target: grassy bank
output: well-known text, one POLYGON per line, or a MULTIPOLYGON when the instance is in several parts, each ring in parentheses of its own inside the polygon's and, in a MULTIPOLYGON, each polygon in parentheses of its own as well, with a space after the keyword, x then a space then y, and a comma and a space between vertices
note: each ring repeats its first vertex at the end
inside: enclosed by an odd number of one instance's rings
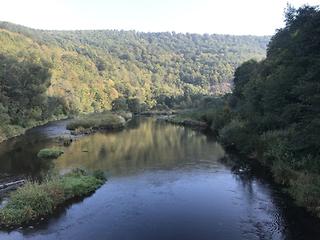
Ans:
POLYGON ((25 126, 23 128, 23 126, 7 124, 0 122, 0 143, 9 139, 12 138, 16 137, 25 133, 26 131, 35 127, 47 124, 48 122, 60 120, 65 119, 68 117, 65 115, 58 115, 60 116, 55 116, 50 118, 46 120, 30 122, 25 126))
POLYGON ((95 113, 86 115, 82 115, 72 121, 67 125, 67 129, 70 130, 74 131, 74 133, 90 133, 90 131, 99 130, 107 130, 120 129, 124 127, 126 123, 126 121, 122 116, 109 112, 105 112, 101 113, 95 113))
POLYGON ((66 202, 66 201, 85 196, 93 192, 103 184, 106 180, 102 172, 95 172, 94 174, 90 175, 83 170, 74 170, 74 171, 63 176, 53 178, 42 183, 29 182, 15 191, 11 193, 10 199, 8 203, 4 208, 0 209, 0 222, 2 227, 13 227, 29 223, 35 221, 52 213, 59 206, 66 202))

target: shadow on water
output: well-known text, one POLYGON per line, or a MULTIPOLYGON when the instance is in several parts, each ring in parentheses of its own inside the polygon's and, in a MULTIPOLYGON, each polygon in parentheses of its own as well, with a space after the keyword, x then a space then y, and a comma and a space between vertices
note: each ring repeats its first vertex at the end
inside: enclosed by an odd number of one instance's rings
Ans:
POLYGON ((91 170, 101 169, 109 173, 109 181, 91 196, 69 204, 47 219, 41 222, 32 229, 26 228, 8 233, 0 232, 0 239, 22 239, 26 238, 39 239, 140 239, 195 239, 199 240, 218 239, 318 239, 314 236, 320 236, 320 222, 301 209, 295 206, 292 201, 273 183, 269 176, 258 169, 252 169, 241 165, 234 167, 220 161, 225 156, 225 152, 212 135, 178 126, 156 121, 150 118, 133 119, 126 129, 120 132, 97 133, 83 137, 72 143, 58 159, 51 161, 41 161, 36 158, 37 151, 41 148, 57 144, 52 136, 65 133, 65 121, 35 129, 21 137, 0 145, 0 172, 4 174, 23 174, 29 176, 38 176, 52 170, 63 173, 79 166, 91 170))
MULTIPOLYGON (((320 237, 320 219, 310 214, 303 208, 296 205, 291 197, 286 193, 286 189, 274 182, 271 173, 267 168, 262 166, 259 162, 251 162, 255 160, 248 161, 244 156, 240 156, 234 153, 229 153, 228 156, 220 160, 226 165, 229 166, 231 171, 242 190, 246 192, 249 200, 254 200, 256 192, 255 186, 257 183, 264 187, 259 191, 264 191, 271 196, 270 200, 276 210, 274 213, 277 217, 277 221, 281 222, 283 228, 282 230, 284 234, 283 239, 299 239, 303 240, 308 239, 312 240, 320 237)), ((260 239, 268 239, 271 238, 261 234, 260 239)), ((261 228, 261 226, 257 225, 257 229, 261 228)), ((268 209, 268 206, 264 206, 265 209, 268 209)))

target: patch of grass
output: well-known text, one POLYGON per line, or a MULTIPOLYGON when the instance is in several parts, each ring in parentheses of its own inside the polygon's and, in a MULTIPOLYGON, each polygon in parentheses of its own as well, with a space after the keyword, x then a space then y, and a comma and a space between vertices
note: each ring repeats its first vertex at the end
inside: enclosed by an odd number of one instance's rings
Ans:
POLYGON ((17 226, 36 220, 53 212, 58 206, 71 199, 85 196, 93 192, 103 184, 106 180, 102 171, 100 171, 90 175, 85 171, 81 170, 76 170, 63 176, 53 178, 40 184, 35 182, 29 182, 22 187, 19 188, 11 194, 9 202, 4 208, 0 209, 0 225, 8 227, 17 226))
POLYGON ((96 113, 85 115, 83 115, 72 121, 67 125, 67 129, 69 130, 86 129, 119 129, 124 127, 126 122, 124 118, 118 115, 114 114, 110 112, 105 112, 101 113, 96 113))
POLYGON ((201 111, 201 113, 196 111, 185 111, 183 112, 179 112, 178 114, 165 118, 166 121, 171 123, 180 125, 193 127, 198 128, 206 128, 208 127, 208 123, 202 118, 203 114, 201 111))
POLYGON ((48 148, 42 149, 38 152, 37 156, 39 157, 37 158, 46 159, 53 159, 57 158, 65 152, 63 150, 59 148, 54 147, 52 148, 48 148))

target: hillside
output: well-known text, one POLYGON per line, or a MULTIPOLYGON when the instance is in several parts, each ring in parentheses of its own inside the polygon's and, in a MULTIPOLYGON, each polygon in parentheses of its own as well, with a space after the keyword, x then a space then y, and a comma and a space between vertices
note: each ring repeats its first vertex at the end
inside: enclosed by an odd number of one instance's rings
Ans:
POLYGON ((259 60, 264 57, 269 37, 217 35, 208 35, 165 33, 143 33, 132 31, 98 30, 82 31, 52 31, 36 30, 5 22, 0 22, 0 115, 1 121, 0 136, 9 136, 23 128, 27 128, 43 121, 71 113, 99 111, 110 108, 113 100, 122 97, 128 98, 136 97, 150 106, 156 105, 158 99, 164 96, 174 96, 202 94, 222 94, 230 91, 231 81, 235 68, 245 61, 252 58, 259 60))
POLYGON ((218 136, 219 141, 228 149, 236 150, 246 156, 250 156, 251 162, 258 161, 271 170, 276 182, 283 185, 288 193, 294 198, 297 204, 305 207, 320 218, 320 215, 320 84, 320 7, 305 6, 298 9, 289 7, 286 12, 285 27, 281 29, 272 37, 267 49, 267 56, 264 60, 259 62, 251 60, 242 64, 235 72, 233 93, 226 96, 218 102, 206 109, 205 113, 197 113, 202 120, 207 120, 218 136))

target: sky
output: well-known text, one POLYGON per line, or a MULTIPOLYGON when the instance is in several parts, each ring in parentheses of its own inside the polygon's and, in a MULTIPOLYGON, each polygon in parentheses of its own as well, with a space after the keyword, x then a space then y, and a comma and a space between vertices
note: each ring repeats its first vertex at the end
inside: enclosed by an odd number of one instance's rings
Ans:
POLYGON ((198 33, 248 35, 270 35, 274 34, 276 30, 284 26, 283 19, 284 9, 288 2, 296 8, 305 4, 314 5, 320 5, 320 0, 1 0, 0 15, 0 21, 7 21, 39 29, 71 30, 80 29, 113 29, 134 30, 148 32, 159 32, 168 31, 198 33))

